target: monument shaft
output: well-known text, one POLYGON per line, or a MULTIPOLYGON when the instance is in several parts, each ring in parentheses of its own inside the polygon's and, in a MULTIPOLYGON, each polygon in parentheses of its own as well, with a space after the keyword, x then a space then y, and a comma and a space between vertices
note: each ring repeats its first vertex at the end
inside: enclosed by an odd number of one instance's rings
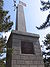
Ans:
POLYGON ((24 12, 22 4, 18 4, 16 11, 16 30, 24 32, 26 32, 26 28, 25 21, 24 12))

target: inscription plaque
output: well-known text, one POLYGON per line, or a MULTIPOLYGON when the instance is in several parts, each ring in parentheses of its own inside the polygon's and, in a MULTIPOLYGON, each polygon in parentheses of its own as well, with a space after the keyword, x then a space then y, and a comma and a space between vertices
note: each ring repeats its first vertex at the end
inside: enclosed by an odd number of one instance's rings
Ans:
POLYGON ((24 54, 34 54, 34 50, 33 43, 31 42, 22 41, 21 44, 21 53, 24 54))

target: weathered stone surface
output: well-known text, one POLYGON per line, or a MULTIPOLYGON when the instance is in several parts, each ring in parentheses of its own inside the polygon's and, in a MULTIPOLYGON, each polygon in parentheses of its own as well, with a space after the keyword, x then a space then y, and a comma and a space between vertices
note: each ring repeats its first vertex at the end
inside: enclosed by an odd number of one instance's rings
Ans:
POLYGON ((22 65, 20 64, 25 64, 25 61, 23 60, 19 60, 18 58, 17 62, 17 66, 18 64, 22 65))
POLYGON ((30 67, 37 67, 37 65, 30 65, 30 67))
POLYGON ((20 59, 26 60, 30 60, 28 61, 33 60, 38 60, 36 59, 37 57, 35 55, 31 54, 28 55, 24 54, 25 55, 20 55, 20 59))
POLYGON ((12 65, 16 65, 16 59, 14 60, 12 60, 12 65))
POLYGON ((16 20, 17 26, 16 24, 17 28, 16 26, 17 29, 15 30, 26 32, 26 30, 25 19, 24 15, 23 6, 19 4, 18 5, 17 11, 18 9, 17 13, 17 17, 16 20))
POLYGON ((17 59, 15 60, 20 59, 20 55, 16 54, 14 54, 13 53, 12 58, 13 60, 17 59))
POLYGON ((28 65, 32 65, 33 63, 33 61, 31 60, 25 60, 25 64, 28 65))
MULTIPOLYGON (((11 44, 13 49, 12 58, 12 67, 18 67, 16 66, 21 67, 44 67, 44 65, 42 57, 40 48, 40 44, 37 44, 36 41, 40 42, 38 40, 40 39, 35 37, 30 36, 32 37, 28 36, 14 33, 11 34, 12 37, 9 38, 13 38, 11 40, 12 40, 12 44, 10 40, 9 41, 10 41, 8 45, 11 44), (31 42, 33 43, 34 54, 22 54, 21 51, 21 41, 25 41, 28 42, 26 41, 31 42), (14 34, 15 36, 17 38, 14 38, 14 34)), ((11 67, 10 64, 9 67, 11 67)))
POLYGON ((20 65, 12 65, 12 67, 20 67, 20 65))
POLYGON ((21 65, 21 67, 29 67, 29 65, 21 65))
MULTIPOLYGON (((39 35, 37 34, 25 32, 23 32, 16 30, 18 31, 14 30, 11 32, 14 34, 22 35, 30 37, 34 38, 32 39, 36 38, 36 41, 38 41, 37 38, 39 38, 39 35)), ((17 38, 15 36, 12 37, 17 38)))
POLYGON ((43 61, 42 56, 38 56, 37 54, 37 60, 42 61, 42 59, 43 61))
POLYGON ((44 65, 38 65, 38 67, 44 67, 44 65))
MULTIPOLYGON (((16 66, 23 67, 38 67, 39 64, 40 66, 39 67, 43 66, 41 67, 45 66, 44 65, 41 53, 40 46, 40 45, 36 43, 36 41, 40 42, 38 40, 40 39, 38 38, 30 36, 32 37, 24 35, 19 34, 21 35, 14 33, 11 34, 12 37, 9 38, 13 38, 11 40, 12 40, 12 44, 10 40, 9 41, 10 41, 8 45, 11 44, 12 46, 11 47, 13 48, 12 59, 12 67, 15 67, 13 66, 18 67, 16 66), (33 50, 34 48, 34 54, 22 54, 21 51, 21 41, 24 41, 33 42, 33 47, 34 45, 33 50), (17 38, 14 38, 14 34, 15 36, 17 38)), ((10 66, 9 65, 9 67, 10 67, 10 66)))

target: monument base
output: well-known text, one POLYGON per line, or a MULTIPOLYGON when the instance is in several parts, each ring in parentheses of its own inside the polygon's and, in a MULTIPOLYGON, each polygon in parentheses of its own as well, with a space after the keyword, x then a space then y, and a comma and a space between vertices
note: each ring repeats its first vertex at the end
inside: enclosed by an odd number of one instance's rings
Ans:
POLYGON ((13 49, 13 53, 8 57, 8 51, 7 54, 7 59, 8 59, 6 63, 6 67, 44 67, 43 59, 42 58, 40 46, 39 41, 39 35, 25 32, 16 31, 12 31, 12 32, 8 40, 7 45, 8 48, 12 48, 13 49))

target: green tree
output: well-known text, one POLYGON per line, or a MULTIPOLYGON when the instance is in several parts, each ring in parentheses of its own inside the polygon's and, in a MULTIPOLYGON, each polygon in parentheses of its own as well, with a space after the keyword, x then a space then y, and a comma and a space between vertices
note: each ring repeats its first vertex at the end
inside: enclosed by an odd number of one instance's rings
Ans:
MULTIPOLYGON (((39 26, 41 27, 35 27, 40 30, 41 29, 42 29, 46 28, 50 26, 50 13, 49 13, 45 22, 41 25, 39 26)), ((48 2, 42 1, 41 0, 41 5, 44 7, 40 8, 42 11, 46 11, 46 10, 50 9, 50 1, 48 0, 48 2)))
MULTIPOLYGON (((9 11, 5 11, 3 8, 4 3, 3 0, 0 0, 0 57, 2 57, 6 51, 5 49, 6 47, 6 43, 7 39, 6 41, 6 35, 4 39, 2 33, 5 32, 5 33, 9 31, 10 30, 11 30, 13 23, 10 19, 10 15, 7 15, 9 11)), ((1 59, 0 60, 0 67, 5 67, 5 63, 4 62, 5 58, 1 59)))
POLYGON ((44 41, 43 42, 44 46, 46 46, 46 50, 48 50, 48 52, 45 51, 41 53, 45 56, 44 61, 45 67, 48 67, 50 63, 50 57, 46 57, 49 56, 50 56, 50 50, 49 52, 50 48, 50 34, 47 34, 44 41))
MULTIPOLYGON (((44 55, 46 57, 42 60, 44 60, 45 67, 48 67, 50 63, 50 57, 48 57, 46 56, 50 56, 50 51, 46 52, 47 51, 42 51, 42 55, 44 55)), ((35 27, 40 30, 40 29, 44 29, 50 26, 50 13, 49 13, 46 20, 43 24, 38 27, 35 27)), ((40 10, 45 11, 49 10, 50 8, 50 1, 48 0, 47 2, 39 0, 41 1, 42 8, 40 8, 40 10)), ((46 50, 50 50, 50 34, 47 34, 44 41, 43 42, 44 46, 46 46, 46 50)))

